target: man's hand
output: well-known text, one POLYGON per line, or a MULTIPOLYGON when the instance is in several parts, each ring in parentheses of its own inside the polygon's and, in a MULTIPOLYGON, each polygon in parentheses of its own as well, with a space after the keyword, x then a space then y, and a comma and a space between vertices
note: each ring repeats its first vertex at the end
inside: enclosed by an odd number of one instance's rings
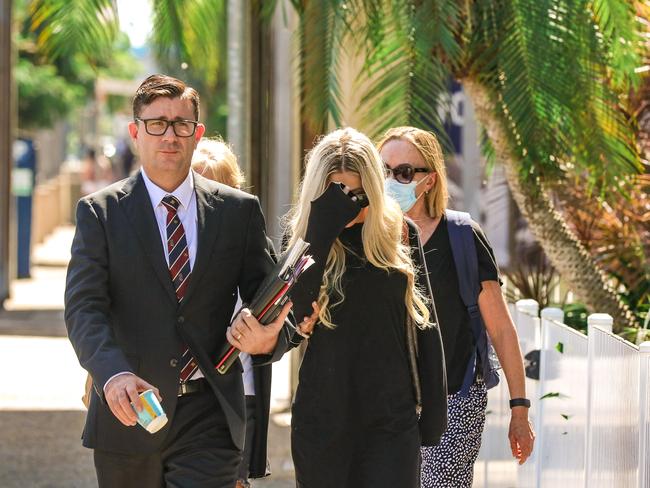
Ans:
POLYGON ((277 343, 278 336, 292 305, 290 301, 284 305, 278 317, 272 322, 266 325, 262 325, 252 314, 248 308, 242 309, 231 326, 227 329, 226 333, 228 342, 241 351, 252 355, 267 354, 272 353, 277 343))
POLYGON ((149 389, 153 390, 159 401, 163 401, 158 389, 132 373, 127 373, 112 378, 106 385, 104 389, 105 393, 105 397, 111 411, 121 423, 127 426, 134 426, 137 422, 137 416, 131 405, 132 401, 138 412, 143 409, 139 393, 149 389))
POLYGON ((528 409, 525 407, 513 407, 508 436, 509 438, 512 455, 517 459, 520 465, 525 462, 532 452, 535 438, 535 434, 528 418, 528 409))

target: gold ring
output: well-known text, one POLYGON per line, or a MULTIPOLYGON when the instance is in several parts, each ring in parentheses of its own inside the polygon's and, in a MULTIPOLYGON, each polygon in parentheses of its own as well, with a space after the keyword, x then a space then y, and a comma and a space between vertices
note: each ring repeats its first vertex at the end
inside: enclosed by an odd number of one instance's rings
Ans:
POLYGON ((240 340, 242 338, 242 334, 240 332, 237 337, 237 340, 240 340))

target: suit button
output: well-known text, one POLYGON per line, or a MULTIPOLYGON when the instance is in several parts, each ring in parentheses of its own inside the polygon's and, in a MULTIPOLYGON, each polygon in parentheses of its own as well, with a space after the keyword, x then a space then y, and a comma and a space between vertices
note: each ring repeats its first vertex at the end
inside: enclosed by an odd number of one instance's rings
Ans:
POLYGON ((176 358, 172 358, 169 363, 171 367, 176 368, 178 364, 178 360, 176 358))
POLYGON ((186 321, 185 320, 184 316, 179 316, 177 319, 178 324, 182 324, 186 321))

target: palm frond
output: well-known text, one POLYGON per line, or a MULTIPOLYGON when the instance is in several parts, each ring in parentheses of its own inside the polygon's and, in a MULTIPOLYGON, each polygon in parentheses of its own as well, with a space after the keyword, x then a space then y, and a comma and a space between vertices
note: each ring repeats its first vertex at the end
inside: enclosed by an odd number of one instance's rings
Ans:
POLYGON ((501 116, 509 130, 511 145, 522 161, 521 176, 534 183, 540 177, 551 181, 561 179, 565 173, 579 173, 586 170, 592 184, 600 189, 615 182, 617 175, 638 171, 640 167, 631 124, 624 110, 623 99, 608 77, 611 70, 608 61, 612 55, 600 38, 586 1, 543 0, 521 0, 510 2, 483 0, 475 3, 472 17, 479 20, 469 45, 471 64, 470 72, 490 89, 502 112, 501 116))
POLYGON ((179 66, 190 59, 188 43, 182 19, 183 17, 186 4, 192 2, 169 0, 159 0, 153 2, 152 6, 153 22, 155 26, 152 37, 154 52, 157 58, 167 60, 171 63, 179 66))
POLYGON ((152 41, 156 58, 173 72, 187 71, 187 77, 201 81, 201 85, 207 88, 215 88, 221 69, 225 61, 226 27, 226 0, 201 0, 183 1, 161 0, 153 3, 154 28, 152 41))
POLYGON ((479 142, 481 153, 485 160, 485 172, 488 179, 492 174, 497 164, 495 149, 485 129, 481 127, 480 130, 480 138, 479 142))
POLYGON ((300 6, 300 43, 301 49, 300 70, 303 118, 312 134, 321 134, 327 129, 330 116, 335 126, 341 125, 341 92, 339 76, 341 53, 345 52, 344 40, 351 16, 354 12, 347 8, 342 8, 343 2, 329 1, 320 2, 303 2, 300 6))
POLYGON ((606 44, 608 50, 611 54, 610 63, 612 68, 611 77, 615 86, 625 88, 630 85, 637 86, 639 81, 634 71, 641 63, 641 55, 643 48, 641 33, 641 27, 635 16, 634 3, 626 0, 593 0, 589 8, 593 13, 594 20, 602 36, 602 42, 606 44))
POLYGON ((195 75, 203 79, 208 88, 215 87, 226 57, 227 29, 226 0, 194 0, 189 3, 183 19, 184 27, 186 31, 187 48, 190 67, 195 75))
POLYGON ((364 113, 368 132, 375 137, 391 127, 402 125, 413 125, 435 131, 446 148, 450 150, 451 144, 446 134, 443 116, 451 79, 453 67, 459 63, 462 53, 454 32, 460 17, 458 2, 432 1, 425 2, 395 1, 380 19, 384 23, 371 26, 374 31, 381 32, 380 43, 370 48, 361 78, 366 80, 367 87, 360 109, 364 113))
POLYGON ((118 21, 115 3, 111 0, 34 0, 29 6, 29 20, 30 28, 37 34, 36 41, 39 50, 51 60, 70 56, 75 53, 81 52, 88 62, 93 66, 99 60, 106 59, 110 54, 118 32, 118 21))

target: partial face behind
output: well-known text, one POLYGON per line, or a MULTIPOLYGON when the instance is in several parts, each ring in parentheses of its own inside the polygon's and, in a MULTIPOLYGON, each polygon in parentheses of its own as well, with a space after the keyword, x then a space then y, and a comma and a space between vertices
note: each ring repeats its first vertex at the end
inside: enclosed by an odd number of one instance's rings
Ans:
POLYGON ((386 174, 385 187, 387 194, 395 200, 403 211, 413 218, 422 217, 422 212, 426 213, 426 208, 424 196, 434 186, 436 174, 428 168, 425 159, 415 145, 409 141, 401 139, 391 139, 382 146, 380 153, 386 167, 386 174))
MULTIPOLYGON (((155 182, 161 180, 178 179, 182 181, 189 171, 192 155, 205 130, 204 124, 198 124, 194 135, 187 137, 180 137, 176 135, 171 124, 163 135, 157 136, 148 134, 143 121, 137 121, 129 123, 129 132, 137 148, 140 160, 147 175, 155 182)), ((158 97, 151 104, 144 106, 139 116, 140 119, 159 119, 171 121, 178 120, 194 120, 194 111, 191 101, 177 98, 158 97)))

